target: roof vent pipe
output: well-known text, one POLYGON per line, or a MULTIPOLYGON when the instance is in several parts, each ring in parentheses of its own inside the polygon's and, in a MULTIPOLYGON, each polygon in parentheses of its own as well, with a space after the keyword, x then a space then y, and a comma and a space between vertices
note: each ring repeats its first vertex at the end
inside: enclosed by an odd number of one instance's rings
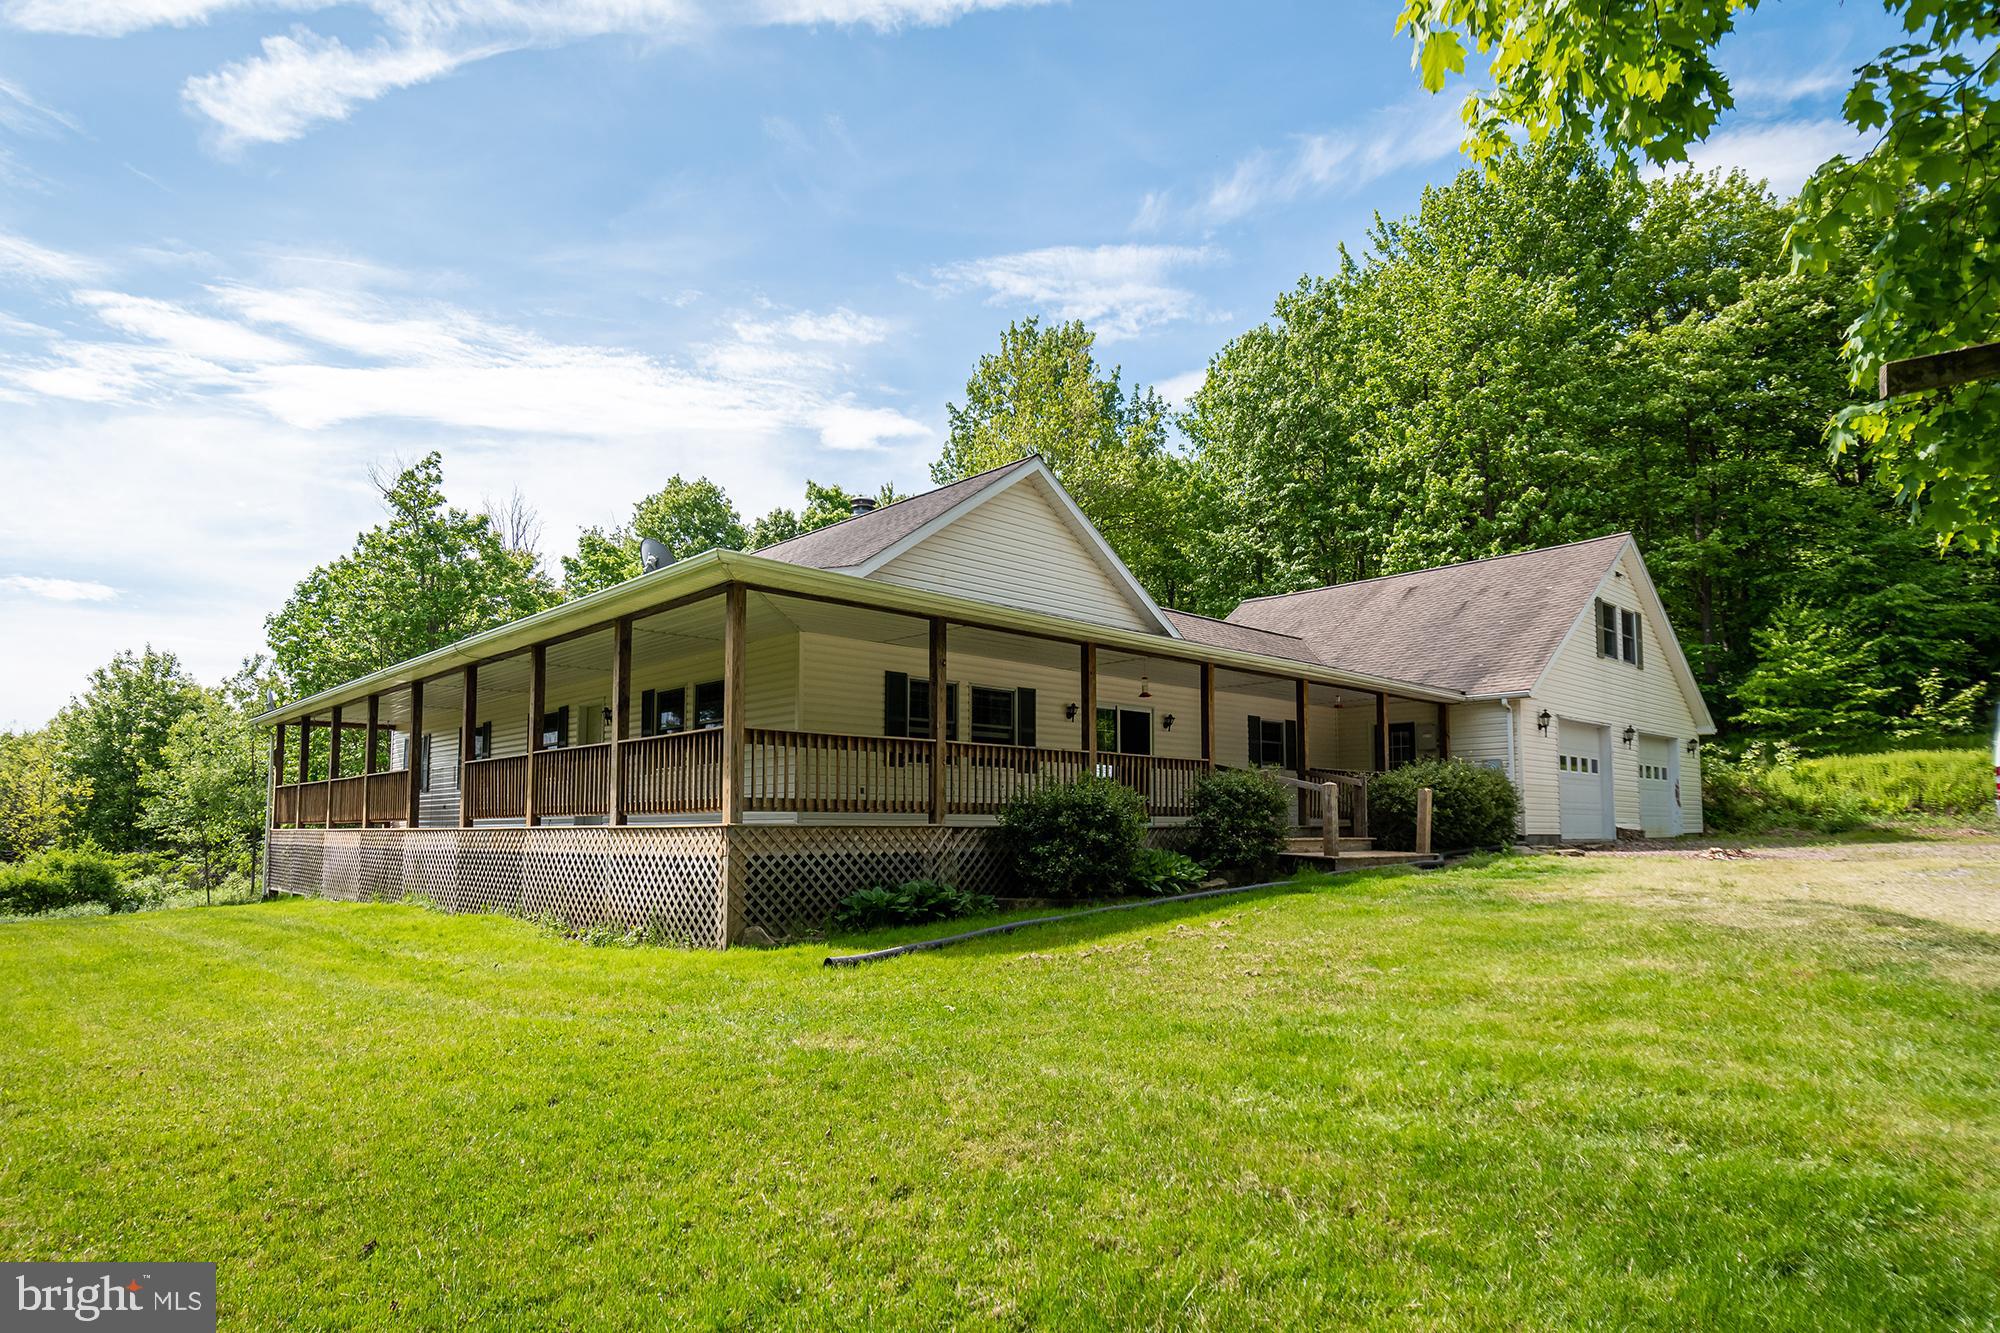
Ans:
POLYGON ((849 504, 851 516, 858 517, 871 513, 876 509, 877 505, 876 499, 870 496, 857 494, 849 497, 849 504))

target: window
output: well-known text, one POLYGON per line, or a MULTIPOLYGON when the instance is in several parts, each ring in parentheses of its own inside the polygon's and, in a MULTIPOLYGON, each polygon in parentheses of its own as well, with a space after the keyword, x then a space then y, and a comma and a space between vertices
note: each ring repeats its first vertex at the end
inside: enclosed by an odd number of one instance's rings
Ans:
POLYGON ((696 685, 694 692, 694 728, 699 729, 719 727, 724 724, 724 684, 719 680, 696 685))
MULTIPOLYGON (((928 679, 910 679, 907 683, 907 736, 914 738, 931 738, 933 734, 930 702, 931 684, 928 679)), ((957 682, 948 682, 946 688, 946 740, 958 739, 958 711, 959 689, 957 682)))
POLYGON ((1416 724, 1412 722, 1391 723, 1389 727, 1388 763, 1391 769, 1413 762, 1416 758, 1416 724))
POLYGON ((1263 719, 1253 716, 1249 719, 1248 760, 1252 767, 1276 767, 1290 769, 1296 766, 1297 740, 1296 720, 1263 719))
POLYGON ((665 690, 647 690, 642 693, 640 726, 642 736, 671 734, 686 730, 686 688, 679 687, 665 690))
POLYGON ((566 705, 555 711, 545 713, 542 721, 540 746, 544 749, 563 748, 569 744, 569 732, 570 708, 566 705))
POLYGON ((1599 598, 1596 603, 1597 617, 1597 650, 1599 656, 1623 661, 1643 668, 1641 618, 1638 612, 1620 607, 1599 598))
POLYGON ((1013 745, 1017 743, 1016 710, 1016 691, 973 685, 970 697, 971 702, 970 721, 972 742, 1013 745))
POLYGON ((492 738, 492 723, 490 721, 477 724, 474 731, 472 760, 477 761, 491 757, 493 751, 492 738))

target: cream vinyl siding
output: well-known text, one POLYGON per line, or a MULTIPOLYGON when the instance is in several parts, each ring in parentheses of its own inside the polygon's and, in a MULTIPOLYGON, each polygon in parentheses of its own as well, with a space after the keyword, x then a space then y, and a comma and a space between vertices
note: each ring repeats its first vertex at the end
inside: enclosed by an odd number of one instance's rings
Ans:
POLYGON ((1449 752, 1452 757, 1506 771, 1509 757, 1508 737, 1509 711, 1497 702, 1451 705, 1448 710, 1449 752))
POLYGON ((1643 609, 1634 584, 1641 575, 1629 549, 1600 584, 1595 597, 1641 613, 1644 668, 1596 654, 1595 601, 1583 608, 1580 620, 1558 651, 1532 698, 1515 703, 1525 720, 1520 729, 1526 834, 1560 834, 1556 724, 1543 736, 1533 722, 1543 708, 1554 716, 1610 728, 1615 824, 1621 831, 1641 828, 1637 739, 1630 748, 1621 743, 1624 728, 1673 740, 1680 758, 1683 829, 1693 833, 1702 830, 1700 782, 1684 746, 1697 727, 1693 710, 1670 668, 1664 626, 1643 609))
MULTIPOLYGON (((1375 769, 1375 702, 1373 694, 1346 692, 1342 709, 1319 705, 1316 697, 1324 691, 1315 688, 1312 713, 1313 739, 1309 757, 1313 767, 1366 771, 1375 769)), ((1388 702, 1388 717, 1391 725, 1408 722, 1417 727, 1417 754, 1419 758, 1437 757, 1438 706, 1429 702, 1392 698, 1388 702)))
POLYGON ((961 516, 882 567, 872 576, 884 581, 1132 630, 1158 632, 1157 624, 1106 569, 1097 552, 1071 528, 1039 477, 1031 474, 961 516))

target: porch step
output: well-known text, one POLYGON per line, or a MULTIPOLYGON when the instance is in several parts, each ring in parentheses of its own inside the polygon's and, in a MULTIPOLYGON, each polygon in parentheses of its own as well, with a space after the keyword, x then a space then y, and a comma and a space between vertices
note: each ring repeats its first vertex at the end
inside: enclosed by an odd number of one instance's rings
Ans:
MULTIPOLYGON (((1323 851, 1322 838, 1317 834, 1293 834, 1286 839, 1287 851, 1305 854, 1317 854, 1323 851)), ((1342 851, 1364 851, 1374 849, 1373 838, 1342 835, 1337 840, 1338 849, 1342 851)))
POLYGON ((1312 851, 1288 851, 1279 858, 1284 868, 1292 870, 1303 869, 1337 871, 1372 869, 1386 866, 1405 865, 1432 868, 1442 864, 1442 857, 1435 853, 1424 853, 1378 850, 1370 849, 1343 850, 1331 858, 1316 849, 1312 851))

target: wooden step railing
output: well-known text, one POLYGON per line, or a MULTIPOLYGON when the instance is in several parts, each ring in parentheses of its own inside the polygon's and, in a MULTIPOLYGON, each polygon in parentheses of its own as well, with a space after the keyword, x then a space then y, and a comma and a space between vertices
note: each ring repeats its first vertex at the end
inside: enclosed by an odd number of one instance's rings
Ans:
POLYGON ((471 819, 523 819, 526 807, 528 755, 519 755, 470 761, 462 766, 461 778, 465 807, 471 819))
POLYGON ((611 749, 608 743, 540 750, 533 756, 533 779, 535 787, 535 807, 538 818, 604 815, 609 810, 611 749))
POLYGON ((651 815, 716 813, 721 810, 723 750, 723 731, 713 728, 626 740, 619 745, 620 762, 624 770, 625 804, 626 813, 651 815))
POLYGON ((1077 751, 981 743, 947 742, 946 812, 953 814, 997 815, 1012 797, 1049 785, 1074 782, 1087 771, 1087 754, 1077 751))
POLYGON ((932 743, 926 740, 749 728, 745 736, 744 809, 748 811, 795 811, 812 813, 923 814, 929 810, 932 743))

